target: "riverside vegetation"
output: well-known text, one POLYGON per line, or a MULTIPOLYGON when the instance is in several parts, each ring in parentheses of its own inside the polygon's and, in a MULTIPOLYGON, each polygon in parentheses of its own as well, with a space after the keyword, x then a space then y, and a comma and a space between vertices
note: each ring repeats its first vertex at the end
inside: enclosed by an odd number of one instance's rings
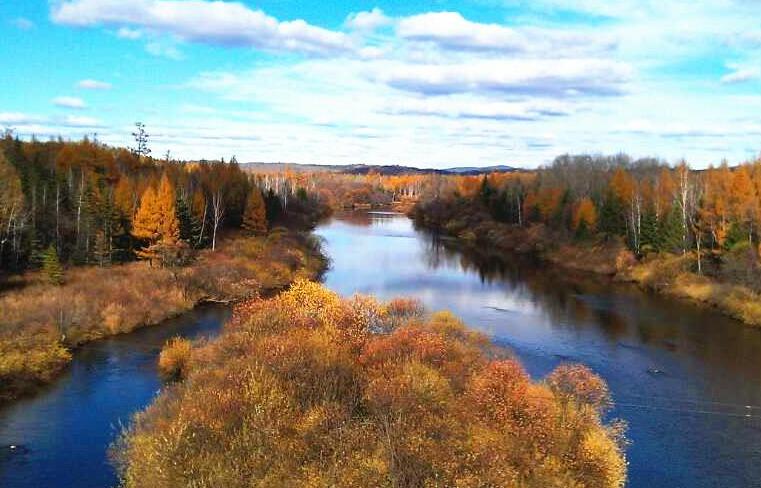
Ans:
POLYGON ((182 379, 166 387, 152 405, 138 415, 112 451, 125 487, 362 486, 447 486, 622 487, 626 475, 623 428, 618 422, 604 424, 602 416, 612 403, 605 382, 581 365, 561 365, 540 382, 532 381, 519 363, 491 346, 488 338, 469 329, 448 312, 425 313, 415 300, 397 299, 384 304, 361 294, 345 300, 316 283, 300 280, 271 300, 250 300, 236 307, 234 317, 218 339, 193 348, 181 340, 170 342, 162 353, 160 364, 166 375, 182 379))
POLYGON ((0 402, 7 401, 53 379, 71 359, 71 350, 84 342, 129 331, 176 315, 205 300, 234 301, 285 287, 299 276, 315 277, 325 265, 318 241, 305 233, 328 209, 303 191, 288 202, 270 188, 262 187, 233 161, 188 163, 150 158, 143 126, 138 127, 135 150, 113 148, 87 139, 77 142, 23 142, 7 134, 0 142, 0 286, 4 280, 6 289, 0 295, 0 402))
POLYGON ((761 222, 761 160, 731 168, 726 165, 701 171, 692 171, 683 163, 673 168, 653 159, 633 161, 625 156, 610 157, 564 156, 556 159, 552 166, 535 171, 488 175, 481 177, 445 177, 430 186, 410 214, 422 226, 455 237, 460 244, 489 253, 522 252, 533 253, 564 267, 611 275, 620 280, 632 281, 662 293, 712 305, 721 311, 750 325, 761 326, 761 263, 759 251, 761 222))

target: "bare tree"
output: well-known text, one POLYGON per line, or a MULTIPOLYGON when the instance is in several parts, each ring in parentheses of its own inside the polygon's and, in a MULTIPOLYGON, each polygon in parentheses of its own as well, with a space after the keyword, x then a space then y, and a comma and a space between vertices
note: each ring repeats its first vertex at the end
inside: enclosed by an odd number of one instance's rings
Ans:
POLYGON ((212 211, 213 227, 212 250, 215 250, 216 244, 217 232, 224 216, 224 203, 221 189, 217 189, 212 195, 212 211))

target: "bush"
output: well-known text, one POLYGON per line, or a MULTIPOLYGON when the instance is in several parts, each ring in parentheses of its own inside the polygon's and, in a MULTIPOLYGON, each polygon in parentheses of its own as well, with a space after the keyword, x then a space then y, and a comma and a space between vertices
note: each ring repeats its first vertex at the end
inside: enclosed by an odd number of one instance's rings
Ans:
POLYGON ((158 361, 158 369, 162 377, 168 380, 174 380, 183 379, 190 367, 192 352, 192 343, 188 340, 180 337, 176 337, 169 340, 162 349, 158 361))

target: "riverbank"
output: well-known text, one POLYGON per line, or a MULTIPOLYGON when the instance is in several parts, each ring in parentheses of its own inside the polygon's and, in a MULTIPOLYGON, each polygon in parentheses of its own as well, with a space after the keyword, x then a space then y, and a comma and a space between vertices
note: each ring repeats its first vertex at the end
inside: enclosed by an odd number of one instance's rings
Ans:
POLYGON ((498 255, 505 253, 530 254, 559 267, 576 271, 610 276, 616 281, 634 283, 644 289, 668 296, 711 307, 750 326, 761 327, 761 295, 744 285, 725 282, 694 272, 696 257, 690 253, 680 256, 666 253, 654 254, 638 260, 620 239, 591 238, 580 241, 569 241, 568 237, 552 231, 542 224, 534 224, 527 227, 519 227, 488 220, 480 220, 475 226, 455 221, 441 223, 428 219, 417 210, 408 214, 421 227, 441 233, 453 238, 458 245, 480 252, 489 249, 488 253, 498 255))
POLYGON ((313 236, 293 231, 278 230, 265 237, 230 236, 214 253, 208 250, 200 252, 197 260, 188 267, 177 269, 152 267, 146 262, 135 262, 117 266, 72 268, 66 272, 66 282, 61 286, 48 285, 37 273, 23 276, 23 284, 3 293, 0 299, 0 403, 30 392, 54 379, 70 363, 72 350, 81 344, 109 336, 129 332, 141 327, 155 324, 185 312, 204 301, 235 301, 262 295, 283 288, 299 277, 313 278, 324 270, 326 263, 318 242, 313 236))

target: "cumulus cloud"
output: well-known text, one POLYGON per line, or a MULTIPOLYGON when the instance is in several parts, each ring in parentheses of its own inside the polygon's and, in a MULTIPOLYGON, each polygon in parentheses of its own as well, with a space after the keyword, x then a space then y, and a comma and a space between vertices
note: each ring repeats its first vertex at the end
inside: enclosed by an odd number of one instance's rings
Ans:
POLYGON ((92 79, 83 79, 77 83, 77 87, 82 89, 93 90, 108 90, 112 88, 112 86, 110 83, 96 80, 92 79))
POLYGON ((64 108, 75 109, 83 109, 88 108, 86 104, 81 98, 68 96, 61 96, 53 99, 53 104, 60 107, 64 108))
POLYGON ((346 26, 352 29, 360 31, 372 31, 381 27, 388 25, 392 23, 392 19, 384 14, 382 10, 376 7, 369 11, 364 11, 350 14, 345 21, 346 26))
POLYGON ((309 24, 303 20, 279 21, 259 10, 253 10, 241 3, 199 0, 136 0, 129 2, 118 0, 67 0, 53 6, 51 16, 54 22, 65 25, 84 27, 99 25, 147 29, 162 34, 170 34, 187 41, 232 46, 249 46, 263 49, 315 53, 325 53, 347 51, 352 47, 351 39, 343 33, 326 29, 309 24))
POLYGON ((508 51, 523 50, 527 48, 526 40, 512 28, 494 24, 482 24, 469 21, 456 12, 433 12, 408 17, 400 20, 396 31, 402 38, 414 40, 435 42, 445 47, 475 49, 496 49, 508 51))

